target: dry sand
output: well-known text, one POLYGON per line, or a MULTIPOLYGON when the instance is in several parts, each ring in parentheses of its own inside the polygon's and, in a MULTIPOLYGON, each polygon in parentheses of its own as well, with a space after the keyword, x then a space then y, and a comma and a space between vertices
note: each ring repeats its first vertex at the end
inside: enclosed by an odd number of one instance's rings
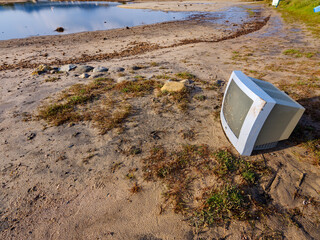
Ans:
MULTIPOLYGON (((214 150, 227 148, 236 153, 226 138, 214 114, 219 107, 225 84, 233 70, 241 70, 251 76, 263 79, 277 85, 290 84, 319 76, 319 41, 310 36, 300 25, 285 24, 275 11, 262 5, 249 5, 260 13, 236 23, 225 21, 209 22, 202 16, 186 21, 165 23, 116 30, 58 36, 47 36, 24 39, 0 41, 0 150, 2 154, 0 165, 1 178, 0 201, 0 239, 319 239, 320 168, 312 163, 313 153, 304 146, 304 142, 285 141, 275 149, 249 157, 247 161, 262 160, 273 170, 259 179, 259 189, 270 196, 269 203, 279 210, 278 214, 270 214, 251 222, 235 221, 219 226, 206 227, 199 232, 190 223, 183 214, 176 214, 169 203, 164 202, 163 193, 167 187, 160 181, 146 181, 143 175, 143 160, 155 146, 163 146, 172 151, 180 149, 183 144, 206 144, 214 150), (207 88, 205 83, 198 82, 192 87, 187 111, 182 111, 174 104, 168 104, 166 97, 162 98, 153 93, 138 98, 126 99, 133 105, 133 112, 121 127, 100 135, 92 122, 84 121, 79 123, 54 126, 35 118, 39 106, 54 99, 60 92, 77 83, 86 83, 93 80, 79 78, 75 72, 53 74, 31 75, 35 67, 41 64, 58 67, 67 63, 83 64, 108 67, 109 71, 105 76, 117 80, 120 74, 112 71, 118 66, 127 69, 121 74, 131 79, 138 76, 154 79, 160 75, 169 75, 174 77, 176 73, 187 72, 194 74, 203 82, 221 85, 214 88, 207 88), (304 52, 315 52, 312 58, 283 55, 284 49, 299 49, 304 52), (129 191, 136 181, 143 189, 135 194, 129 191), (131 149, 139 148, 142 153, 131 154, 131 149), (44 81, 50 77, 58 77, 55 82, 44 81), (196 95, 205 95, 204 101, 197 100, 196 95), (132 65, 144 67, 139 70, 132 70, 132 65), (127 175, 133 171, 135 176, 127 175)), ((311 103, 319 103, 319 87, 303 86, 303 92, 296 95, 296 100, 302 100, 308 112, 303 119, 315 132, 319 131, 319 122, 313 119, 311 103)), ((166 10, 172 9, 173 3, 141 3, 145 6, 160 6, 166 10)), ((233 4, 243 4, 228 0, 227 7, 233 4)), ((202 182, 204 187, 212 186, 211 182, 202 182)), ((207 5, 198 4, 197 8, 206 9, 207 5)), ((215 1, 221 9, 221 1, 215 1)))

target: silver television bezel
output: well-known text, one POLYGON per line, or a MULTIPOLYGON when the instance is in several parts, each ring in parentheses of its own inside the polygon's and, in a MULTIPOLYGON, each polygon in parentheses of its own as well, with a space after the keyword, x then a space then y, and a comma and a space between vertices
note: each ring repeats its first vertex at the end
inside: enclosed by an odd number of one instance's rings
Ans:
POLYGON ((233 71, 228 82, 223 99, 220 115, 221 121, 222 126, 228 138, 233 145, 240 154, 241 155, 250 156, 254 147, 256 140, 263 125, 274 106, 276 102, 256 84, 248 77, 240 71, 233 71), (240 133, 238 139, 229 127, 223 113, 224 105, 226 94, 228 92, 231 81, 234 81, 241 90, 251 99, 252 99, 253 103, 249 110, 241 128, 240 133))

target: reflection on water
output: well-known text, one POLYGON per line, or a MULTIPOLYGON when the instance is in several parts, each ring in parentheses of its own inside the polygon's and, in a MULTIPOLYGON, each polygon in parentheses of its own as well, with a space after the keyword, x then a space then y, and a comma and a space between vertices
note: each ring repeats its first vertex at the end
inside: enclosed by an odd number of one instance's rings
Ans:
POLYGON ((133 9, 118 8, 119 3, 109 2, 42 2, 40 3, 33 3, 13 4, 5 6, 0 6, 0 40, 42 35, 53 35, 58 33, 54 31, 57 27, 63 27, 65 30, 64 34, 87 31, 104 30, 117 28, 130 27, 144 24, 148 24, 183 19, 191 15, 193 13, 179 12, 167 12, 133 9))

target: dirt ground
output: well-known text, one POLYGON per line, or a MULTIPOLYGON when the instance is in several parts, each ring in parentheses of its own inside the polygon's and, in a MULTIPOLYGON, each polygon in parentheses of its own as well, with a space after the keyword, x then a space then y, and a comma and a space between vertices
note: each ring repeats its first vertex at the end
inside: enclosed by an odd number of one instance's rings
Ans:
MULTIPOLYGON (((221 1, 216 1, 219 6, 209 14, 197 16, 187 20, 122 29, 56 36, 48 36, 0 41, 0 150, 2 154, 0 165, 1 178, 0 199, 0 239, 282 239, 320 239, 320 220, 319 105, 319 89, 320 67, 319 40, 310 34, 299 23, 285 23, 274 9, 254 3, 250 4, 235 1, 229 2, 223 12, 219 12, 221 1), (194 172, 192 184, 186 197, 190 204, 182 211, 178 211, 166 193, 170 192, 170 184, 161 178, 147 179, 147 163, 159 146, 169 153, 179 152, 183 146, 207 146, 211 151, 228 150, 237 157, 237 153, 223 133, 218 116, 223 92, 232 70, 240 70, 249 75, 275 84, 307 108, 297 130, 289 140, 279 143, 278 147, 243 158, 249 162, 261 162, 268 171, 260 173, 253 185, 243 185, 249 192, 246 196, 259 211, 254 218, 244 220, 230 219, 217 223, 196 226, 189 216, 194 216, 191 210, 201 205, 200 193, 228 180, 228 174, 221 179, 210 173, 194 172), (99 106, 94 103, 111 96, 115 99, 114 108, 125 102, 131 106, 129 114, 124 117, 102 134, 95 120, 69 119, 62 124, 52 124, 39 116, 40 109, 49 104, 57 102, 63 91, 76 84, 89 85, 107 79, 112 82, 111 88, 105 88, 84 107, 88 113, 99 106), (89 71, 90 78, 80 78, 78 71, 32 74, 41 63, 53 68, 68 64, 108 67, 110 71, 95 75, 89 71), (168 79, 187 80, 185 95, 178 99, 173 95, 161 94, 159 89, 168 79), (124 78, 126 83, 140 83, 147 89, 139 89, 139 94, 128 93, 128 88, 117 91, 124 78), (259 207, 259 198, 268 211, 259 207), (153 81, 151 89, 143 81, 153 81)), ((169 10, 173 3, 155 3, 155 7, 164 4, 165 10, 169 10)), ((205 4, 187 2, 180 4, 202 5, 205 12, 205 4)), ((81 106, 77 105, 74 111, 81 111, 81 106)))

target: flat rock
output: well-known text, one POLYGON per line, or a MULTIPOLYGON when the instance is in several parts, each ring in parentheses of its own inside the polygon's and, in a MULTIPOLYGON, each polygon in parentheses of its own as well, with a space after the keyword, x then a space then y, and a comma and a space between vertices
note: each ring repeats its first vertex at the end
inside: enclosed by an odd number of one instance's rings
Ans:
POLYGON ((80 73, 85 73, 90 71, 94 69, 94 67, 86 65, 81 65, 77 67, 76 71, 80 73))
POLYGON ((59 68, 59 71, 64 72, 68 72, 76 68, 77 68, 77 66, 72 64, 66 64, 68 65, 64 65, 59 68))
POLYGON ((97 68, 96 66, 93 70, 94 73, 105 72, 107 72, 109 69, 105 67, 99 66, 97 68))
POLYGON ((184 90, 185 88, 185 87, 184 83, 171 81, 170 82, 166 82, 162 88, 161 89, 162 92, 180 92, 184 90))

